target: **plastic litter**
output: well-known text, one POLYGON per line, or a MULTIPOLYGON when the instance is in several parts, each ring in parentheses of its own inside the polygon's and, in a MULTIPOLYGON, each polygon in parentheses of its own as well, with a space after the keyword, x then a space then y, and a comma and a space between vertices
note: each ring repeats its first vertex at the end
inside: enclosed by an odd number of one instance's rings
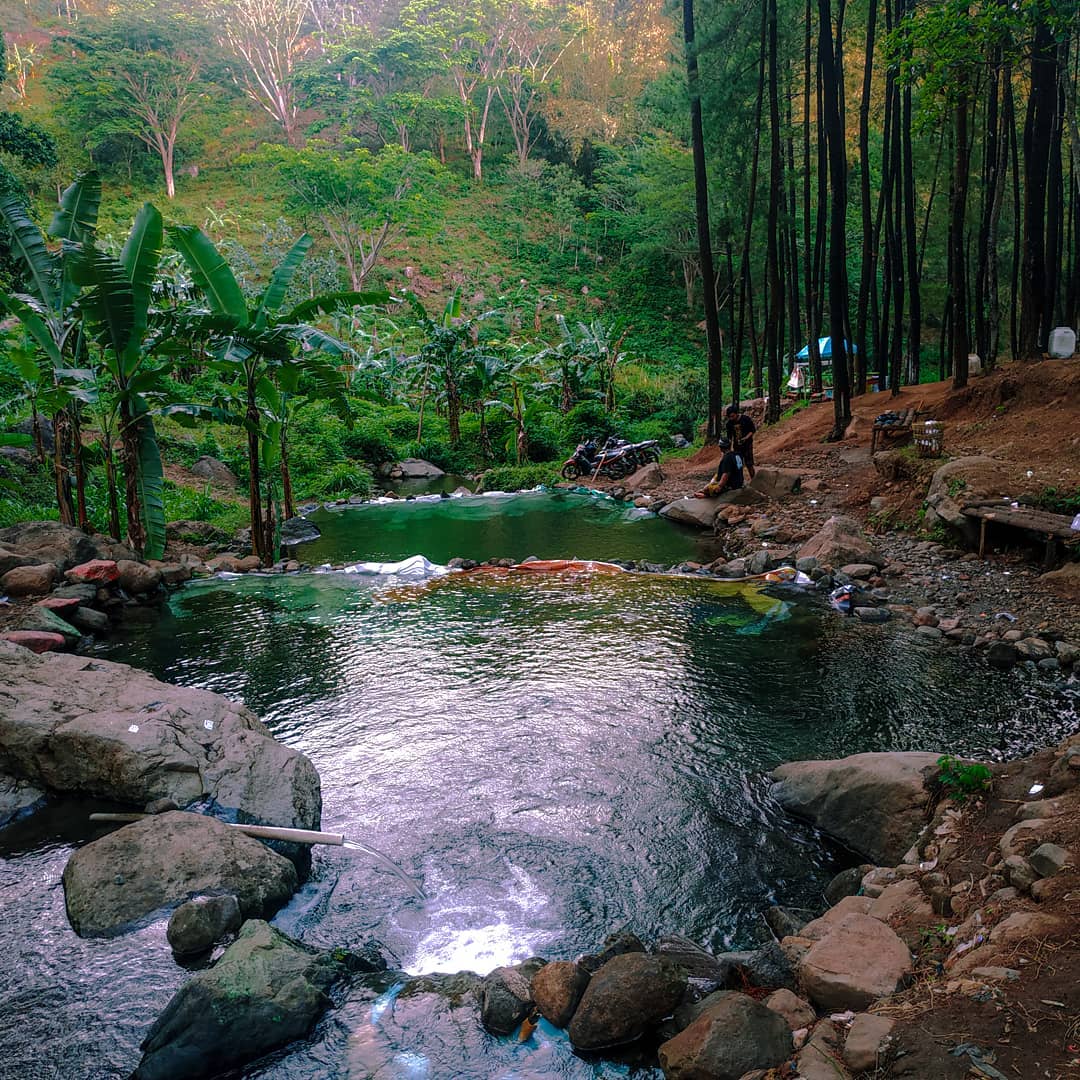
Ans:
POLYGON ((427 558, 421 555, 415 555, 401 561, 389 563, 381 562, 362 562, 345 568, 345 572, 371 575, 392 576, 412 580, 424 580, 434 577, 440 577, 450 572, 448 567, 430 562, 427 558))
POLYGON ((1003 611, 997 613, 992 617, 995 619, 1004 619, 1012 623, 1018 622, 1018 617, 1011 613, 1003 611))
POLYGON ((974 1075, 992 1080, 1010 1080, 1007 1076, 993 1066, 992 1062, 996 1060, 996 1054, 991 1050, 985 1050, 972 1043, 962 1043, 952 1048, 948 1053, 958 1057, 967 1056, 971 1064, 971 1069, 974 1075))

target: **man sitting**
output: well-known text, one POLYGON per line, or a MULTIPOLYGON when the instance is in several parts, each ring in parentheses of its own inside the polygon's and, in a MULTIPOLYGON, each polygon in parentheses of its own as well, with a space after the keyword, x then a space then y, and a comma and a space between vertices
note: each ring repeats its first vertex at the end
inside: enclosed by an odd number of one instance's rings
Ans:
POLYGON ((722 454, 716 473, 704 490, 695 494, 695 498, 715 498, 727 492, 741 489, 744 485, 742 460, 732 449, 731 439, 721 438, 719 444, 722 454))

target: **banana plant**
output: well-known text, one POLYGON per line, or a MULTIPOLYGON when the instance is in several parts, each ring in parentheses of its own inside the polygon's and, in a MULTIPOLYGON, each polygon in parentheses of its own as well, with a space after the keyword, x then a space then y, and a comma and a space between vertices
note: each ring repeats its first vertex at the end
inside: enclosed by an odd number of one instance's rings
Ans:
MULTIPOLYGON (((115 412, 124 480, 128 539, 135 552, 147 558, 160 559, 165 549, 164 476, 151 412, 162 390, 167 367, 155 362, 165 332, 159 327, 151 327, 151 298, 163 244, 163 224, 160 212, 147 202, 138 214, 118 258, 98 249, 90 237, 78 244, 78 255, 72 264, 72 277, 84 290, 78 305, 100 350, 102 380, 106 386, 111 409, 115 412)), ((116 506, 110 490, 110 510, 116 506)), ((111 466, 111 455, 106 455, 107 466, 111 466)))
POLYGON ((238 393, 224 395, 216 404, 246 428, 249 475, 249 504, 253 550, 267 566, 278 557, 282 492, 292 492, 288 468, 288 410, 290 397, 299 392, 330 399, 347 416, 346 381, 336 362, 353 357, 351 348, 306 320, 351 307, 386 304, 390 298, 388 292, 332 292, 307 300, 281 313, 290 286, 312 243, 310 236, 301 236, 274 270, 266 287, 250 308, 235 274, 210 240, 195 226, 170 227, 168 235, 190 270, 197 290, 206 298, 210 311, 197 315, 189 327, 210 339, 214 367, 233 380, 238 393))
POLYGON ((80 289, 71 272, 82 243, 94 237, 101 197, 100 178, 93 172, 80 175, 65 191, 46 235, 30 217, 22 200, 14 194, 0 199, 0 218, 10 235, 12 248, 24 266, 26 292, 0 291, 0 309, 18 320, 27 336, 44 356, 57 393, 49 395, 55 438, 53 469, 58 511, 63 524, 86 526, 84 482, 78 433, 78 398, 64 391, 85 381, 80 364, 83 352, 79 329, 81 314, 76 303, 80 289), (79 515, 71 498, 71 470, 68 465, 69 449, 73 457, 79 515), (49 247, 49 239, 62 242, 59 247, 49 247))

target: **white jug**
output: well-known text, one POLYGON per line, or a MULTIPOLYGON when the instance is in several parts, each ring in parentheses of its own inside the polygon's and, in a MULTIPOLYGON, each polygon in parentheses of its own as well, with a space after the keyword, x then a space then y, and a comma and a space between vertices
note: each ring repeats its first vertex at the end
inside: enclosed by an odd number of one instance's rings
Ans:
POLYGON ((1076 332, 1070 327, 1057 327, 1050 333, 1048 349, 1049 355, 1054 358, 1068 358, 1074 355, 1076 347, 1076 332))

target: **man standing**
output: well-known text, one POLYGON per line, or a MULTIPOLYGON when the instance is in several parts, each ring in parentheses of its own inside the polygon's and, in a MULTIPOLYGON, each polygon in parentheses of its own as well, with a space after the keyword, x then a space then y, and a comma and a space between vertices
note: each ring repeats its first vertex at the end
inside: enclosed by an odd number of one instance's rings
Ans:
POLYGON ((740 412, 739 406, 731 405, 726 411, 727 422, 726 427, 728 438, 733 444, 735 451, 742 459, 751 480, 755 476, 753 440, 757 425, 745 411, 740 412))

